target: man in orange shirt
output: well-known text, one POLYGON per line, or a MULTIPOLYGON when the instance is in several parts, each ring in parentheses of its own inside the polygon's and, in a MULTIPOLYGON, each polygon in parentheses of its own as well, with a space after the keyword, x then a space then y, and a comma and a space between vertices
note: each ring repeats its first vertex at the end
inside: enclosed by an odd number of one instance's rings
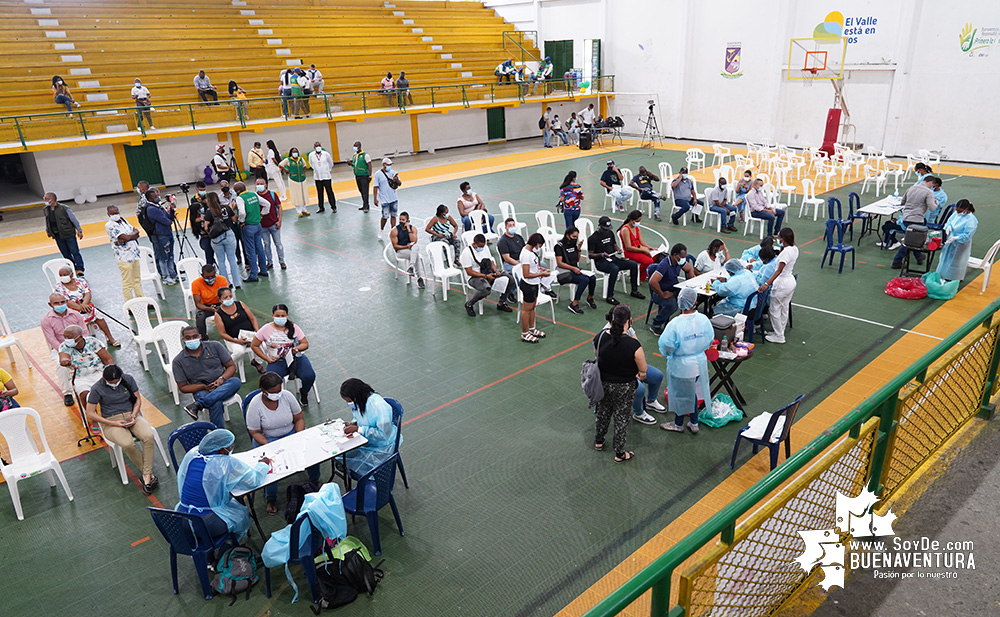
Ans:
POLYGON ((218 293, 220 289, 229 287, 229 283, 225 277, 217 275, 215 265, 205 265, 202 269, 202 276, 194 280, 191 285, 191 289, 196 310, 196 327, 203 340, 208 340, 206 326, 206 319, 210 317, 214 318, 215 310, 220 304, 218 293))

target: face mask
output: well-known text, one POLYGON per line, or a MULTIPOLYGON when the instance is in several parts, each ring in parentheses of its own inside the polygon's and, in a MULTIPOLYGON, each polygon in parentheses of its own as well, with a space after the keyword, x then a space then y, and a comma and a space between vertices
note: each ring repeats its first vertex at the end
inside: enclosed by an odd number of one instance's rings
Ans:
POLYGON ((750 180, 751 179, 751 175, 748 174, 744 176, 746 180, 750 180))
POLYGON ((358 407, 356 403, 352 402, 351 401, 348 405, 351 410, 354 411, 358 411, 358 407))
POLYGON ((318 153, 322 152, 322 148, 320 147, 315 147, 314 149, 316 153, 318 153))
POLYGON ((234 305, 236 299, 232 298, 228 298, 226 299, 221 301, 222 304, 227 307, 234 305))
POLYGON ((114 389, 115 389, 119 386, 121 382, 119 381, 114 383, 106 381, 105 383, 110 387, 114 389))
POLYGON ((200 190, 196 193, 200 196, 203 197, 207 195, 207 191, 203 190, 200 190))
POLYGON ((266 190, 266 186, 264 185, 256 185, 256 189, 258 193, 264 193, 266 190))
POLYGON ((392 167, 390 166, 386 166, 385 168, 385 172, 387 173, 391 173, 392 167))
POLYGON ((184 342, 187 349, 192 350, 198 350, 201 345, 201 339, 194 339, 192 340, 187 340, 184 342))
POLYGON ((206 284, 210 286, 214 285, 216 279, 217 278, 214 277, 210 278, 205 278, 204 280, 206 284))
POLYGON ((516 226, 508 226, 506 230, 509 235, 514 235, 516 231, 516 226))
POLYGON ((264 393, 268 399, 272 401, 276 401, 280 400, 282 391, 280 389, 279 392, 275 393, 267 392, 264 393))
POLYGON ((356 153, 360 152, 359 151, 359 147, 355 146, 353 146, 353 151, 356 153))
POLYGON ((472 192, 471 189, 466 189, 464 192, 465 195, 471 195, 472 192))
POLYGON ((297 159, 299 157, 299 153, 297 152, 293 152, 291 155, 293 159, 297 159))
POLYGON ((72 277, 70 276, 59 276, 59 281, 64 284, 68 284, 72 281, 72 277))
POLYGON ((67 310, 67 305, 65 304, 60 304, 62 305, 57 305, 53 306, 53 310, 58 314, 62 314, 66 312, 67 310))
POLYGON ((285 326, 287 322, 287 317, 274 317, 273 320, 274 324, 278 326, 285 326))
POLYGON ((224 194, 228 194, 230 192, 231 188, 229 187, 224 187, 223 186, 222 191, 224 194))
POLYGON ((118 222, 122 220, 122 216, 119 214, 112 214, 114 215, 109 215, 109 219, 114 222, 118 222))
POLYGON ((482 253, 485 249, 485 247, 481 247, 473 246, 474 250, 477 254, 482 253))
POLYGON ((723 182, 719 184, 720 188, 724 188, 726 187, 726 183, 724 182, 723 182))

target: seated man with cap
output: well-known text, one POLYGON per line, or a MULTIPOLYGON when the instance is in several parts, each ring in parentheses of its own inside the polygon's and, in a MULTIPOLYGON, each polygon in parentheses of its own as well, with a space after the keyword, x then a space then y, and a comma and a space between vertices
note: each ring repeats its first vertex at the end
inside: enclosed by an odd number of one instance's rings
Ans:
POLYGON ((264 482, 270 469, 270 459, 262 457, 253 467, 229 455, 234 451, 235 435, 226 429, 217 429, 206 434, 197 447, 190 450, 186 453, 177 471, 179 501, 175 507, 176 511, 201 515, 213 539, 232 532, 239 540, 246 535, 251 521, 247 508, 231 496, 232 491, 257 488, 264 482))
POLYGON ((614 211, 625 212, 625 202, 629 201, 633 194, 632 189, 622 184, 624 177, 622 173, 615 165, 614 160, 608 160, 606 169, 600 178, 600 184, 606 191, 610 195, 615 199, 614 211))
POLYGON ((638 299, 646 298, 638 289, 639 275, 637 262, 622 257, 616 241, 611 219, 605 215, 599 218, 598 229, 587 239, 588 255, 597 270, 607 274, 607 293, 606 302, 613 305, 620 304, 614 295, 617 278, 620 271, 625 270, 629 271, 632 291, 630 295, 638 299))

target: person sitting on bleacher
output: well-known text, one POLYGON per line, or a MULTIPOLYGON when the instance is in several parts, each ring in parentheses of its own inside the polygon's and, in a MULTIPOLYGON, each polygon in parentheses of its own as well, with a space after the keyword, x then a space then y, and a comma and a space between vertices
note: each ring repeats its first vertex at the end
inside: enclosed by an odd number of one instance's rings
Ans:
POLYGON ((315 64, 311 64, 310 69, 306 71, 306 75, 309 79, 311 83, 311 89, 313 94, 322 94, 323 92, 324 81, 322 73, 317 69, 315 64))
MULTIPOLYGON (((553 71, 553 65, 548 55, 541 62, 538 69, 534 77, 534 83, 532 84, 531 93, 533 96, 536 86, 541 82, 545 82, 550 79, 553 71)), ((548 93, 548 85, 546 85, 544 93, 548 93)))
POLYGON ((506 80, 509 84, 513 79, 514 74, 516 71, 512 59, 507 59, 498 65, 493 73, 498 77, 498 83, 501 83, 506 80))
POLYGON ((80 104, 74 100, 70 91, 61 77, 57 75, 52 78, 52 85, 54 96, 54 100, 56 104, 65 104, 67 111, 72 113, 72 106, 80 107, 80 104))
POLYGON ((402 105, 404 98, 405 98, 409 105, 413 105, 413 100, 409 90, 409 81, 405 77, 405 72, 401 71, 395 85, 397 89, 400 107, 402 105))
POLYGON ((381 80, 381 90, 387 97, 388 105, 393 106, 393 93, 395 85, 391 72, 387 72, 386 77, 381 80))
POLYGON ((212 85, 210 79, 206 74, 204 70, 200 70, 198 74, 194 79, 194 85, 202 101, 207 101, 210 97, 214 102, 218 99, 216 91, 216 87, 212 85))

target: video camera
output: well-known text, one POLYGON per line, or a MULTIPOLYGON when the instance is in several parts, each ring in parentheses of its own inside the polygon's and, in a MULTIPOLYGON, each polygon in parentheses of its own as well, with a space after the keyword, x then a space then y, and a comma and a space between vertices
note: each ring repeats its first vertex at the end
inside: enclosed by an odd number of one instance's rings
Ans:
POLYGON ((181 183, 180 182, 179 187, 182 192, 186 194, 189 192, 189 184, 187 183, 181 183))

